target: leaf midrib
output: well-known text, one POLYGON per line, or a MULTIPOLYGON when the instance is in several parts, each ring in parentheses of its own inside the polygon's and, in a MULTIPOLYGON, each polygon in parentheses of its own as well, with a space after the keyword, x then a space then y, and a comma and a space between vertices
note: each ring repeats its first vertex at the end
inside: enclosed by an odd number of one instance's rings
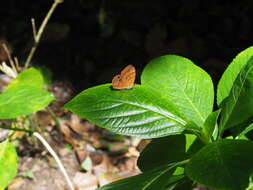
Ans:
MULTIPOLYGON (((180 85, 177 80, 174 80, 176 85, 177 85, 177 88, 181 91, 184 96, 187 101, 188 99, 188 101, 193 109, 194 111, 195 109, 195 111, 199 116, 199 117, 202 121, 203 123, 205 119, 204 118, 199 111, 195 105, 191 100, 190 97, 189 98, 187 94, 186 94, 184 89, 179 87, 181 86, 180 85)), ((187 80, 186 85, 187 87, 188 81, 188 77, 187 80)))
MULTIPOLYGON (((159 110, 155 111, 154 109, 150 109, 150 108, 142 104, 130 102, 122 100, 118 100, 112 99, 113 100, 108 99, 104 100, 103 99, 99 101, 104 102, 113 102, 126 104, 138 107, 155 113, 170 119, 175 121, 179 123, 184 126, 186 125, 186 122, 180 118, 176 118, 172 116, 170 116, 171 114, 163 109, 159 107, 159 108, 164 111, 162 112, 157 111, 159 110), (166 113, 168 114, 165 114, 166 113)), ((154 106, 151 105, 147 105, 152 107, 154 106)), ((156 108, 155 106, 154 108, 156 108)))
MULTIPOLYGON (((232 108, 229 110, 231 110, 228 117, 227 116, 225 122, 224 122, 222 127, 223 129, 223 131, 225 127, 229 118, 233 112, 233 111, 238 100, 242 92, 243 87, 245 84, 245 82, 249 73, 250 73, 253 68, 253 66, 251 66, 246 73, 244 78, 243 78, 241 87, 239 88, 239 92, 237 97, 234 96, 234 93, 233 91, 234 87, 231 88, 231 93, 233 93, 232 95, 233 97, 233 101, 232 108)), ((230 96, 229 94, 228 98, 230 96)), ((235 82, 237 79, 236 77, 236 79, 235 82)), ((240 72, 239 73, 240 75, 240 72)))
POLYGON ((168 168, 164 170, 164 171, 160 173, 155 177, 148 183, 146 183, 148 184, 144 186, 142 190, 145 190, 147 188, 155 181, 161 176, 170 170, 172 167, 168 167, 168 168))

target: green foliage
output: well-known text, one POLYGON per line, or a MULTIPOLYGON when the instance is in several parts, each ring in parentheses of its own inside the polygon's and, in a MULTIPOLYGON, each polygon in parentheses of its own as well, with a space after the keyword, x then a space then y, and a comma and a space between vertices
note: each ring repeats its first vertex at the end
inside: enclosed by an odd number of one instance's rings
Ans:
POLYGON ((188 59, 174 55, 167 55, 154 59, 145 67, 141 77, 141 85, 136 85, 130 90, 113 90, 110 84, 101 85, 85 90, 78 95, 65 105, 66 108, 100 126, 122 135, 129 135, 144 138, 159 138, 152 141, 143 151, 138 161, 138 165, 144 174, 118 181, 100 188, 109 190, 124 189, 162 189, 171 190, 190 189, 197 182, 218 190, 244 190, 250 183, 249 179, 253 172, 252 161, 253 143, 249 134, 253 131, 253 55, 253 46, 238 54, 224 73, 219 82, 217 92, 217 98, 218 110, 213 110, 214 94, 213 84, 209 75, 200 68, 195 65, 188 59), (230 140, 224 138, 223 134, 228 129, 232 135, 230 140), (169 175, 163 175, 165 169, 160 169, 165 165, 169 166, 169 175), (151 186, 157 182, 162 183, 157 186, 151 186), (177 163, 184 163, 179 166, 177 163))
POLYGON ((253 46, 251 47, 250 47, 238 54, 232 62, 228 67, 222 76, 219 82, 217 90, 217 104, 220 105, 225 98, 229 95, 234 82, 241 70, 244 66, 249 60, 252 57, 253 53, 253 46))
POLYGON ((118 181, 111 183, 100 188, 97 190, 107 190, 114 189, 127 190, 131 189, 136 190, 155 190, 153 189, 166 190, 168 181, 174 170, 173 169, 176 165, 177 164, 174 165, 169 165, 154 169, 139 175, 128 178, 118 181))
POLYGON ((253 58, 250 58, 247 62, 242 68, 235 80, 231 88, 231 90, 228 96, 224 100, 220 106, 222 108, 220 125, 221 131, 223 131, 226 129, 231 128, 236 125, 242 123, 252 117, 253 109, 253 58))
MULTIPOLYGON (((50 81, 44 74, 48 72, 44 69, 29 68, 25 70, 18 75, 7 87, 0 95, 0 119, 10 119, 15 118, 19 116, 24 116, 32 113, 44 108, 51 102, 55 99, 53 95, 47 91, 42 88, 47 87, 50 81)), ((4 190, 7 186, 11 180, 16 175, 17 171, 17 156, 16 151, 13 145, 10 142, 6 141, 0 144, 0 190, 4 190)))
POLYGON ((137 85, 132 89, 128 90, 112 90, 110 84, 105 84, 85 90, 64 106, 66 108, 83 117, 95 123, 116 133, 121 134, 135 136, 143 138, 151 138, 160 137, 172 134, 178 134, 188 128, 187 122, 177 111, 173 103, 159 93, 145 86, 137 85))
POLYGON ((253 170, 252 160, 253 154, 253 142, 244 140, 229 140, 225 139, 223 140, 219 140, 215 142, 208 144, 194 155, 189 162, 186 167, 186 173, 190 178, 208 186, 216 189, 241 190, 245 189, 248 185, 249 181, 249 177, 253 170))
POLYGON ((10 182, 16 175, 17 171, 17 154, 15 148, 10 142, 6 141, 5 141, 1 143, 0 144, 0 190, 4 190, 10 182))
POLYGON ((48 80, 42 75, 42 70, 34 68, 30 68, 20 73, 8 86, 4 91, 4 92, 0 94, 0 119, 9 119, 30 114, 39 110, 47 106, 51 102, 55 99, 53 95, 47 91, 43 89, 48 84, 48 80))
POLYGON ((217 129, 217 121, 221 110, 217 110, 217 111, 211 113, 207 118, 204 124, 203 131, 204 134, 207 139, 213 139, 211 138, 215 139, 218 137, 216 136, 218 135, 214 134, 215 130, 216 127, 217 129))
POLYGON ((12 87, 4 92, 4 93, 0 94, 0 119, 5 119, 16 118, 16 117, 30 114, 43 108, 49 104, 55 98, 50 93, 44 90, 31 86, 23 85, 25 86, 19 85, 14 87, 12 87))
POLYGON ((28 69, 27 69, 18 74, 18 76, 14 79, 11 82, 6 89, 7 90, 13 87, 23 85, 27 85, 36 87, 41 89, 46 87, 49 82, 48 83, 48 78, 42 73, 47 73, 45 69, 35 68, 30 68, 28 69))
POLYGON ((165 55, 167 56, 162 56, 151 61, 145 68, 141 76, 141 80, 142 84, 152 88, 152 90, 156 90, 160 92, 165 96, 172 102, 174 103, 179 113, 195 123, 200 127, 202 127, 204 122, 208 115, 212 112, 214 97, 213 83, 209 75, 203 70, 197 66, 193 64, 190 60, 179 56, 173 55, 165 55))
POLYGON ((166 164, 180 161, 185 159, 186 157, 186 153, 185 146, 186 142, 185 137, 184 135, 173 135, 175 136, 170 136, 157 139, 155 139, 150 143, 148 144, 146 148, 142 151, 138 160, 138 167, 144 172, 166 164), (159 160, 154 156, 155 155, 159 155, 159 160))

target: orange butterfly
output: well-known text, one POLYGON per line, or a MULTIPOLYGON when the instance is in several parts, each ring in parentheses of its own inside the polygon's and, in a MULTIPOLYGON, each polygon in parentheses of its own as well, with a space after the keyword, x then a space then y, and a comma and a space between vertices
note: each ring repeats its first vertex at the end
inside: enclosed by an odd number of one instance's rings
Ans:
POLYGON ((128 65, 122 70, 120 74, 115 76, 112 80, 112 85, 113 89, 129 89, 133 88, 136 76, 136 70, 134 66, 132 65, 128 65))

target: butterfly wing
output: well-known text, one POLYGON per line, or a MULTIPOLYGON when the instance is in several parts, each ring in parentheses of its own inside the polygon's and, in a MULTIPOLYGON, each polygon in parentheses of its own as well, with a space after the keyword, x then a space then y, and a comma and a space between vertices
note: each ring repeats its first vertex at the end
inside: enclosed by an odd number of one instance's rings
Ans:
POLYGON ((129 89, 133 87, 134 85, 135 80, 136 76, 136 71, 134 66, 133 65, 129 65, 123 69, 120 74, 121 75, 117 75, 113 78, 112 83, 113 89, 129 89))

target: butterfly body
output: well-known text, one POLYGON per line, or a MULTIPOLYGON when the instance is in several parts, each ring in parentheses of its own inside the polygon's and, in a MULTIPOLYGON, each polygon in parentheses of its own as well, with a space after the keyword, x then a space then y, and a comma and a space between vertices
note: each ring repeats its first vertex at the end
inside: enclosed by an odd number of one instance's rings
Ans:
POLYGON ((121 90, 124 89, 129 89, 133 88, 136 76, 136 71, 134 66, 132 65, 128 65, 122 70, 120 74, 115 76, 112 80, 112 88, 115 89, 121 90))

